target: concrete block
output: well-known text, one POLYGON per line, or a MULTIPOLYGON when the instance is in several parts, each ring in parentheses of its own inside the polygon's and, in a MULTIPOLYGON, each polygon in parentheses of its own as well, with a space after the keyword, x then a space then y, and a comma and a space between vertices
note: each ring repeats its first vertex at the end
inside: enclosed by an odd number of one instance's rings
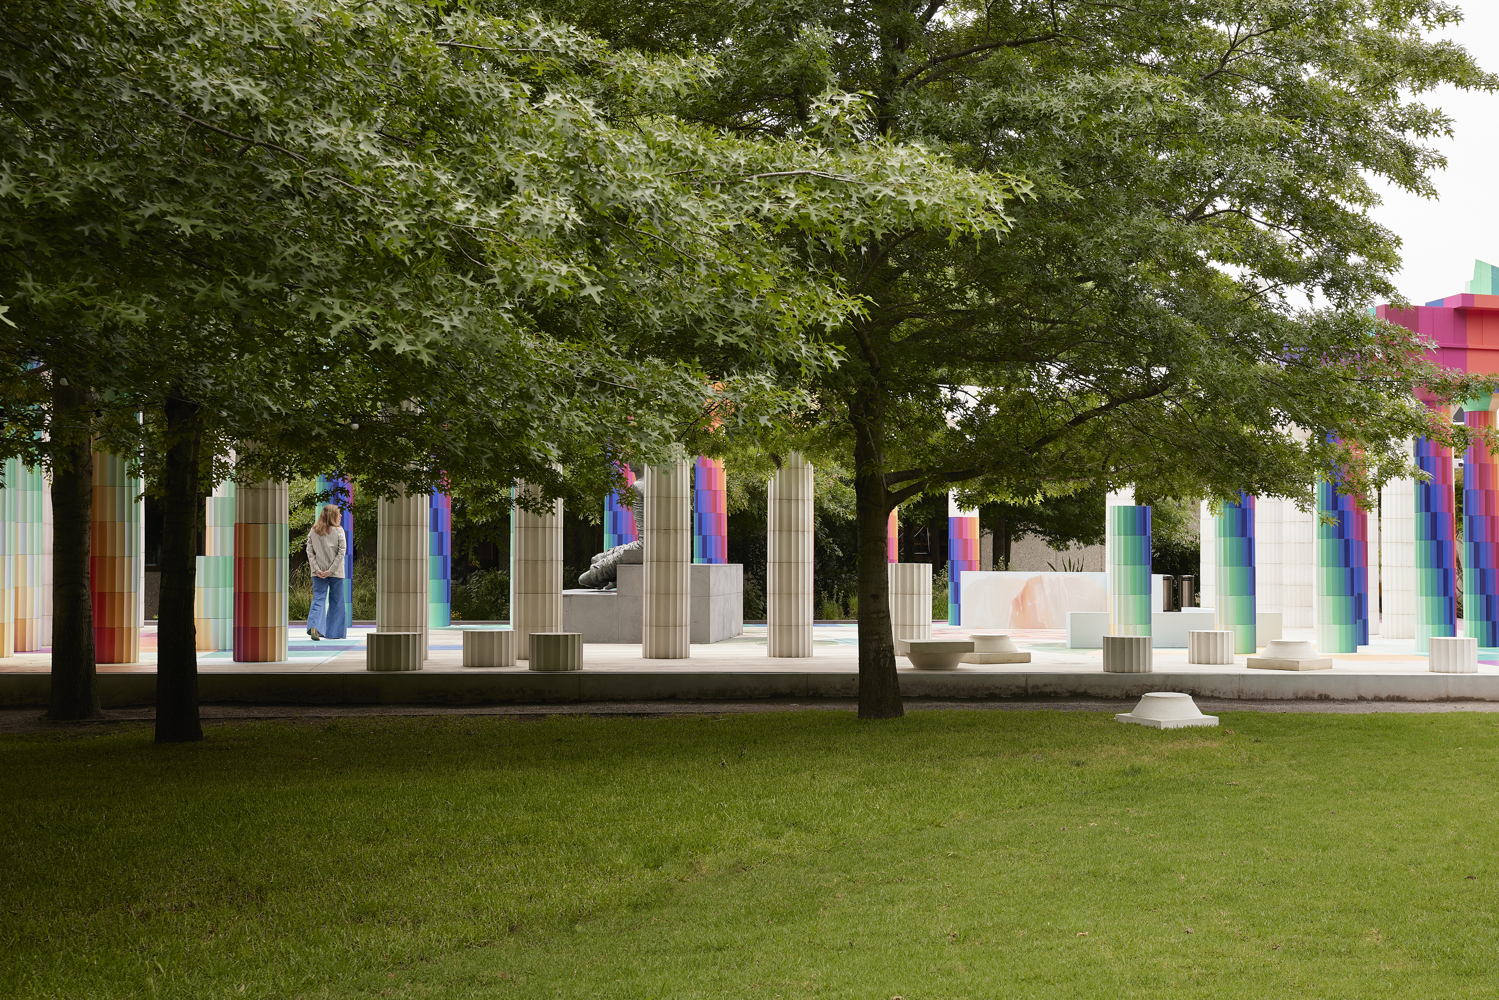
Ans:
POLYGON ((366 670, 373 672, 400 672, 421 670, 423 659, 424 632, 375 632, 368 635, 366 650, 366 670))
POLYGON ((1106 635, 1102 637, 1103 655, 1103 670, 1109 673, 1148 673, 1152 671, 1153 659, 1151 637, 1145 636, 1126 636, 1106 635))
POLYGON ((1478 665, 1478 641, 1476 637, 1434 637, 1429 640, 1429 668, 1431 672, 1450 673, 1476 673, 1478 665))
POLYGON ((464 628, 462 632, 462 666, 467 667, 497 668, 514 666, 517 660, 516 653, 517 646, 515 633, 508 629, 487 628, 464 628))
POLYGON ((1235 633, 1227 630, 1193 630, 1188 632, 1188 663, 1195 664, 1225 665, 1234 663, 1234 647, 1235 633))
POLYGON ((531 636, 531 655, 529 659, 529 669, 538 672, 560 672, 581 670, 582 664, 582 636, 578 633, 555 632, 551 633, 533 632, 531 636))

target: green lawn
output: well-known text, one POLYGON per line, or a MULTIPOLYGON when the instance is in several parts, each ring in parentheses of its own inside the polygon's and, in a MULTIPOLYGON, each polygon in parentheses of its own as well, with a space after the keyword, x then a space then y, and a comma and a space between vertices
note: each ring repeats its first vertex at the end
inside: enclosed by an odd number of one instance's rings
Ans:
POLYGON ((1223 729, 1159 733, 1090 713, 927 712, 882 725, 824 713, 669 719, 384 719, 217 726, 205 745, 153 748, 143 728, 0 739, 0 997, 776 998, 1283 998, 1493 997, 1499 977, 1499 715, 1225 715, 1223 729))

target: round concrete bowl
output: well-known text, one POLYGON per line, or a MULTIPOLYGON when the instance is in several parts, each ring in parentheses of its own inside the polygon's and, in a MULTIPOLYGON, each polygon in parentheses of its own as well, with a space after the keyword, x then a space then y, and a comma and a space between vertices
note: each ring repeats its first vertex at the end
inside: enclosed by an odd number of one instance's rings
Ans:
POLYGON ((1316 659, 1319 655, 1313 642, 1301 640, 1272 640, 1267 645, 1261 655, 1266 658, 1293 660, 1316 659))
POLYGON ((1013 640, 1008 634, 974 634, 970 637, 973 642, 973 652, 981 654, 1014 653, 1020 651, 1013 640))
POLYGON ((917 669, 928 670, 955 670, 964 655, 974 651, 974 642, 965 640, 909 640, 907 656, 912 666, 917 669))

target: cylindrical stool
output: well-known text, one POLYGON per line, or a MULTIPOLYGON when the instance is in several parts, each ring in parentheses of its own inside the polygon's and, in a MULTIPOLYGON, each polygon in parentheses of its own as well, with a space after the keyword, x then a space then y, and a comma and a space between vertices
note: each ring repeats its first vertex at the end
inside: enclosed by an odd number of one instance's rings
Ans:
POLYGON ((1106 635, 1102 637, 1103 643, 1103 668, 1106 672, 1127 673, 1145 673, 1152 672, 1152 638, 1148 636, 1126 636, 1106 635))
POLYGON ((1434 637, 1430 639, 1429 668, 1431 672, 1462 673, 1477 673, 1478 637, 1434 637))
POLYGON ((529 659, 529 670, 543 672, 563 672, 580 670, 582 662, 582 633, 546 633, 536 632, 531 634, 531 655, 529 659))
POLYGON ((489 629, 463 629, 462 663, 463 667, 510 667, 516 664, 516 634, 513 630, 489 629))
POLYGON ((373 672, 400 672, 420 670, 422 666, 423 633, 418 632, 374 632, 367 636, 366 661, 367 670, 373 672))
POLYGON ((1188 664, 1228 665, 1234 662, 1235 631, 1230 630, 1188 630, 1188 664))

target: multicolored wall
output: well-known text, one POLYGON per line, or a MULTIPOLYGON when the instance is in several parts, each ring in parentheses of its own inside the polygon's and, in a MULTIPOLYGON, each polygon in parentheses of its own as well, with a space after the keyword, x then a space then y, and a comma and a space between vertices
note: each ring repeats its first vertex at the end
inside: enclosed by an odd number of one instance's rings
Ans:
MULTIPOLYGON (((612 492, 606 497, 604 515, 604 550, 633 542, 639 539, 638 527, 633 510, 619 503, 618 492, 612 492)), ((627 486, 632 486, 636 481, 636 474, 627 466, 620 466, 627 486)))
POLYGON ((22 465, 17 459, 6 463, 6 488, 10 496, 10 516, 14 526, 12 535, 14 612, 14 651, 37 651, 49 646, 51 640, 49 622, 50 597, 47 535, 48 506, 45 476, 40 468, 22 465))
MULTIPOLYGON (((1465 635, 1477 638, 1479 647, 1499 647, 1499 465, 1489 447, 1477 440, 1465 451, 1463 496, 1464 542, 1463 580, 1465 635)), ((1494 399, 1491 393, 1468 402, 1463 409, 1466 425, 1476 430, 1493 432, 1495 428, 1494 399)))
POLYGON ((429 499, 428 538, 428 628, 447 628, 451 623, 451 578, 452 558, 451 554, 452 534, 451 497, 441 490, 432 492, 429 499))
POLYGON ((1236 502, 1226 504, 1213 515, 1208 526, 1212 532, 1212 558, 1203 562, 1211 562, 1214 589, 1212 599, 1218 629, 1234 632, 1235 652, 1251 654, 1257 651, 1256 523, 1256 502, 1254 496, 1241 492, 1236 502))
POLYGON ((204 554, 197 557, 197 580, 195 598, 195 620, 197 649, 202 652, 233 649, 235 561, 234 557, 236 484, 231 480, 224 480, 205 503, 204 554))
POLYGON ((886 539, 887 563, 893 564, 899 562, 899 524, 897 511, 892 510, 888 517, 886 539))
POLYGON ((949 572, 948 601, 948 625, 962 625, 961 612, 962 573, 976 571, 980 568, 979 516, 977 511, 960 507, 954 495, 949 494, 948 540, 949 572))
POLYGON ((1428 478, 1414 483, 1415 518, 1414 527, 1414 592, 1416 608, 1416 639, 1419 650, 1428 650, 1430 638, 1456 636, 1457 550, 1453 461, 1451 449, 1420 437, 1415 442, 1415 464, 1428 478))
POLYGON ((694 466, 693 509, 693 563, 713 565, 727 564, 727 515, 724 465, 721 460, 698 456, 694 466))
POLYGON ((1320 649, 1324 653, 1352 653, 1369 642, 1367 516, 1355 498, 1339 490, 1337 479, 1324 479, 1318 483, 1318 504, 1315 609, 1320 649))
POLYGON ((287 659, 289 501, 286 481, 264 481, 238 485, 235 505, 233 626, 232 643, 235 662, 275 662, 287 659))
POLYGON ((94 458, 92 503, 90 581, 97 663, 133 663, 139 661, 142 612, 140 579, 143 567, 141 479, 130 475, 125 457, 96 451, 94 458))
POLYGON ((1133 490, 1110 493, 1108 501, 1106 525, 1106 552, 1109 616, 1109 634, 1121 636, 1151 636, 1152 630, 1151 582, 1152 552, 1151 507, 1133 504, 1133 490))

